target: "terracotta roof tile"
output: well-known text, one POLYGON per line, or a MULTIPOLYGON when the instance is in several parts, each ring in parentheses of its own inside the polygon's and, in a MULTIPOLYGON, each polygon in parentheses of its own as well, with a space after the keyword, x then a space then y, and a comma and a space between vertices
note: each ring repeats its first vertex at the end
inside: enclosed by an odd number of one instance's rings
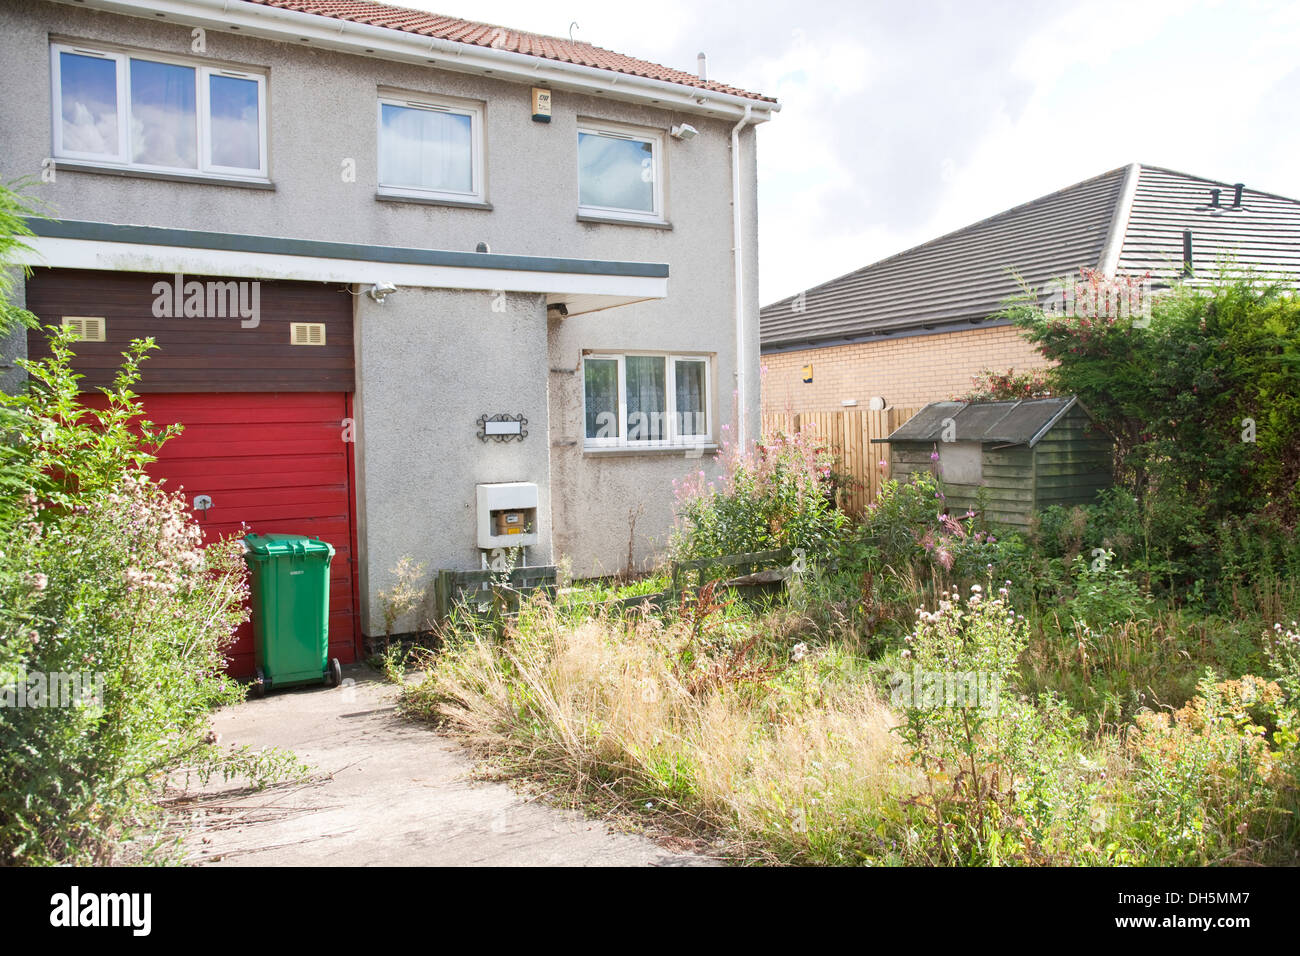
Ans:
POLYGON ((701 81, 696 75, 601 48, 588 43, 547 36, 365 0, 248 0, 262 5, 392 29, 457 42, 499 49, 727 94, 765 102, 776 102, 772 98, 713 81, 701 81))

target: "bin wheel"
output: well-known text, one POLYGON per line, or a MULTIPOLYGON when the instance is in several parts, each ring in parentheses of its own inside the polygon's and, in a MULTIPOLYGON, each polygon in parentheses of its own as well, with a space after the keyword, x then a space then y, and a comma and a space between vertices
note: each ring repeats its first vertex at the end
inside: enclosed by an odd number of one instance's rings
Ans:
POLYGON ((263 669, 259 667, 256 671, 255 679, 250 688, 251 695, 258 698, 262 698, 270 687, 270 681, 266 677, 263 669))
POLYGON ((339 687, 342 681, 341 666, 337 658, 332 658, 329 663, 326 678, 327 685, 331 687, 339 687))

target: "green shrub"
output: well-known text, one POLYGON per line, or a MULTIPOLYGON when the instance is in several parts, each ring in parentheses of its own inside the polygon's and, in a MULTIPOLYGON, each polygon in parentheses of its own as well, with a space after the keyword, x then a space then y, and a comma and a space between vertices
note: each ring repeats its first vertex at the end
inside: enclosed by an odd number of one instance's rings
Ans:
POLYGON ((1075 557, 1071 567, 1074 583, 1074 594, 1068 601, 1070 619, 1091 628, 1097 628, 1136 619, 1149 619, 1152 614, 1153 600, 1131 578, 1131 573, 1115 564, 1113 552, 1096 549, 1092 560, 1087 560, 1081 555, 1075 557))
MULTIPOLYGON (((1130 317, 1046 315, 1035 302, 1020 302, 1005 311, 1054 365, 1047 377, 1057 393, 1077 395, 1115 440, 1119 482, 1139 501, 1146 560, 1168 563, 1175 585, 1200 580, 1206 597, 1214 597, 1221 521, 1265 513, 1290 530, 1300 514, 1300 298, 1249 273, 1224 269, 1209 285, 1181 286, 1155 299, 1148 326, 1130 317)), ((1078 285, 1082 297, 1111 281, 1086 271, 1078 285)))
POLYGON ((1297 715, 1293 701, 1288 705, 1278 685, 1247 674, 1238 680, 1220 681, 1209 671, 1200 682, 1198 696, 1174 714, 1148 711, 1139 714, 1125 744, 1133 762, 1122 794, 1130 802, 1119 838, 1129 846, 1119 861, 1138 859, 1147 864, 1190 865, 1261 862, 1295 862, 1297 833, 1296 748, 1297 715))
POLYGON ((883 481, 881 491, 858 525, 840 539, 835 552, 843 577, 853 582, 870 575, 877 598, 885 602, 901 602, 909 611, 921 600, 933 599, 953 585, 960 587, 987 580, 990 576, 1024 578, 1029 556, 1022 539, 1013 533, 1001 533, 987 527, 973 510, 954 516, 946 513, 945 497, 938 479, 928 472, 912 473, 904 483, 893 479, 883 481))
POLYGON ((1078 862, 1093 854, 1092 822, 1100 813, 1101 767, 1084 756, 1084 723, 1056 699, 1044 697, 1037 706, 1019 695, 1018 664, 1028 639, 1026 622, 1013 610, 1006 587, 989 596, 976 584, 964 602, 956 590, 942 597, 935 611, 921 610, 900 660, 914 669, 895 676, 895 703, 902 706, 903 721, 897 729, 906 744, 909 765, 922 772, 920 791, 908 805, 905 861, 928 865, 991 865, 1078 862))
POLYGON ((725 456, 721 476, 710 482, 704 469, 674 484, 677 506, 677 522, 671 541, 672 556, 679 561, 784 548, 802 548, 810 559, 826 550, 847 521, 835 507, 831 471, 832 455, 806 431, 790 435, 779 435, 745 453, 734 450, 725 456))
POLYGON ((210 709, 242 699, 242 689, 224 674, 224 650, 245 614, 246 577, 237 542, 230 540, 205 547, 180 495, 167 494, 141 471, 157 442, 169 435, 144 422, 130 388, 148 343, 133 344, 114 388, 106 391, 107 409, 89 414, 76 403, 77 378, 70 369, 70 338, 53 329, 53 357, 41 362, 24 362, 31 383, 26 395, 0 397, 9 429, 2 466, 10 480, 24 482, 16 507, 0 512, 0 699, 0 846, 0 861, 26 864, 103 863, 115 861, 122 840, 138 837, 135 855, 151 860, 175 850, 158 836, 164 788, 181 772, 251 776, 256 784, 289 770, 288 757, 222 749, 210 729, 210 709), (50 694, 33 707, 32 688, 46 689, 61 681, 74 693, 50 694))

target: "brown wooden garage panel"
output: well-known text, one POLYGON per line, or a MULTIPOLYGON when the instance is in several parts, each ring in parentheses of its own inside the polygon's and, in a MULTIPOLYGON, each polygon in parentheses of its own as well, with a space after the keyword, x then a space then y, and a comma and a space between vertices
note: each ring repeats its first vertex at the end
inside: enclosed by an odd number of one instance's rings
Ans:
MULTIPOLYGON (((46 325, 60 325, 64 316, 93 316, 105 318, 105 342, 78 342, 74 367, 85 376, 85 388, 109 385, 131 340, 152 336, 159 346, 142 366, 142 380, 134 389, 140 393, 161 392, 353 391, 353 297, 347 287, 337 283, 259 280, 259 325, 243 329, 239 315, 213 318, 159 317, 153 315, 157 282, 173 283, 174 275, 82 270, 37 269, 27 281, 27 307, 46 325), (297 322, 324 324, 326 345, 291 345, 290 324, 297 322)), ((30 330, 28 336, 28 355, 35 360, 50 355, 46 331, 30 330)), ((184 282, 254 281, 217 277, 184 275, 184 282)))

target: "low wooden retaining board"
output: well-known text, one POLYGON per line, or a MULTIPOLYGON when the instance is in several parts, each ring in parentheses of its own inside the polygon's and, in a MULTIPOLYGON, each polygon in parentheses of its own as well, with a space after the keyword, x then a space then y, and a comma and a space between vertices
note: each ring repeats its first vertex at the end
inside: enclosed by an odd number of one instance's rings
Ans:
POLYGON ((706 558, 683 562, 674 562, 671 566, 672 594, 681 595, 687 587, 697 591, 707 583, 727 575, 715 575, 706 578, 706 572, 712 570, 737 572, 743 570, 743 574, 752 574, 767 569, 789 565, 792 556, 789 548, 759 552, 730 555, 714 558, 706 558), (688 579, 694 573, 696 583, 690 584, 688 579))
POLYGON ((540 590, 553 597, 555 592, 558 572, 555 566, 519 567, 508 572, 479 570, 475 571, 440 570, 435 578, 434 611, 436 620, 443 622, 454 607, 459 605, 474 614, 491 614, 495 608, 502 608, 508 613, 517 612, 522 598, 540 590))
MULTIPOLYGON (((524 598, 540 590, 553 600, 557 589, 557 569, 553 566, 516 568, 512 572, 442 570, 435 575, 435 619, 441 623, 457 605, 474 616, 488 617, 516 614, 524 598)), ((636 609, 648 604, 653 611, 662 611, 679 602, 686 591, 698 592, 707 582, 730 578, 740 587, 774 584, 785 577, 784 570, 793 559, 789 548, 671 563, 671 590, 627 597, 604 602, 576 603, 593 609, 636 609)))

